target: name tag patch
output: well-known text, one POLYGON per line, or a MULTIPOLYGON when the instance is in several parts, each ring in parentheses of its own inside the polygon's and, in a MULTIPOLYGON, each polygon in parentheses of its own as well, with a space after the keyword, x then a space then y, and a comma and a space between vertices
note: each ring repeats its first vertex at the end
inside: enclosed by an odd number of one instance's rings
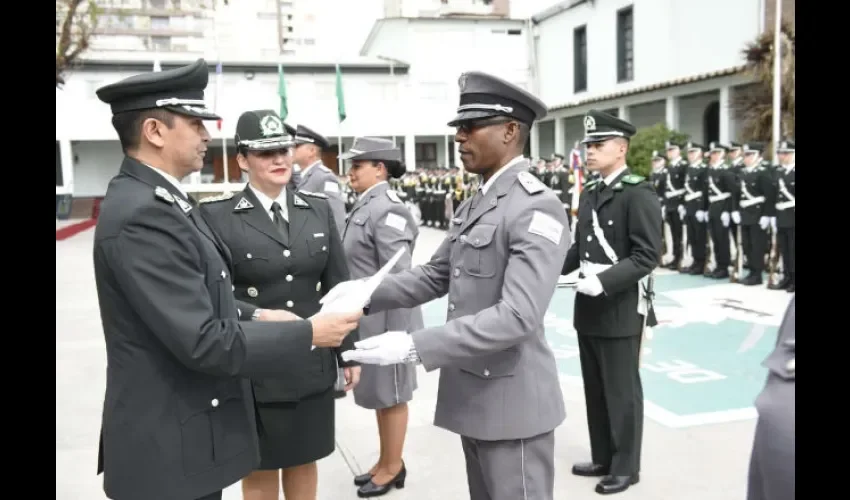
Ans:
POLYGON ((528 232, 534 234, 544 237, 556 245, 560 243, 563 230, 563 225, 552 217, 539 211, 534 211, 532 217, 528 232))
POLYGON ((385 222, 387 226, 391 227, 401 232, 404 232, 407 222, 405 218, 396 214, 389 213, 386 218, 385 222))

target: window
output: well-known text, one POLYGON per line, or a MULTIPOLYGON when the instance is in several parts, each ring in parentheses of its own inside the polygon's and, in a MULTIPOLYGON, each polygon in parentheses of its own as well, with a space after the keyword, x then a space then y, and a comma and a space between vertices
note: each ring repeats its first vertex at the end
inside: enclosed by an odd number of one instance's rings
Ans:
POLYGON ((435 162, 437 159, 437 147, 436 143, 417 143, 415 146, 415 152, 417 161, 430 162, 435 162))
POLYGON ((574 29, 573 42, 574 53, 573 58, 574 66, 573 70, 574 82, 574 92, 577 93, 587 90, 587 27, 584 25, 574 29))
POLYGON ((156 9, 166 9, 166 4, 165 0, 148 0, 148 2, 151 8, 156 9))
POLYGON ((62 164, 61 157, 61 152, 60 141, 56 141, 56 187, 63 186, 62 164))
POLYGON ((171 51, 171 37, 156 36, 152 36, 150 40, 151 40, 151 50, 158 51, 171 51))
POLYGON ((634 69, 633 6, 629 6, 617 12, 617 66, 618 82, 624 82, 633 80, 634 74, 634 69))
POLYGON ((155 30, 159 30, 168 29, 170 25, 168 17, 151 17, 150 20, 151 25, 151 29, 155 30))

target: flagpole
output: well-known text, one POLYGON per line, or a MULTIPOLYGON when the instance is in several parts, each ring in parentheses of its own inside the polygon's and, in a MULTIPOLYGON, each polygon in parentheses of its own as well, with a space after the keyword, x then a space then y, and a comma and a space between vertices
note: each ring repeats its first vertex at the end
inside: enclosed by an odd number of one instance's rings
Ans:
MULTIPOLYGON (((343 120, 338 115, 338 128, 337 132, 338 146, 338 156, 337 160, 338 164, 338 171, 340 175, 345 175, 344 163, 341 157, 343 153, 342 128, 342 124, 343 120)), ((337 112, 340 108, 340 79, 341 70, 338 58, 335 67, 335 86, 337 89, 336 93, 337 105, 337 112)))
POLYGON ((777 164, 778 147, 780 139, 781 129, 781 59, 782 55, 781 32, 781 0, 775 0, 775 28, 774 51, 773 107, 773 161, 777 164))

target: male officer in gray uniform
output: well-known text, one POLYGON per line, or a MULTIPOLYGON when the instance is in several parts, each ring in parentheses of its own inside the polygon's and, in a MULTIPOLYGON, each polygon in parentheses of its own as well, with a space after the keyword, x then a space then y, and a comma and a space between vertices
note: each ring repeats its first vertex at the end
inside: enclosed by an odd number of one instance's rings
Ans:
POLYGON ((471 500, 553 500, 554 483, 554 429, 564 421, 565 411, 554 355, 546 340, 543 321, 571 240, 566 214, 558 197, 529 172, 530 165, 522 153, 532 123, 546 114, 546 105, 534 96, 508 82, 481 72, 468 72, 460 77, 460 106, 449 126, 457 127, 456 139, 465 170, 483 176, 481 190, 461 205, 449 225, 446 238, 427 264, 387 277, 371 297, 369 312, 417 306, 448 294, 447 324, 410 333, 390 332, 356 343, 356 350, 343 357, 366 363, 420 362, 429 371, 441 368, 435 425, 461 435, 471 500))
POLYGON ((301 168, 300 179, 297 185, 298 191, 321 193, 327 196, 340 235, 342 235, 345 224, 345 201, 342 196, 342 191, 336 174, 323 164, 321 158, 321 153, 330 147, 330 143, 326 138, 303 125, 298 124, 295 134, 295 161, 301 168))
POLYGON ((791 299, 779 330, 775 349, 762 364, 769 370, 765 386, 754 403, 759 415, 757 422, 749 469, 747 500, 794 500, 796 491, 796 465, 795 434, 796 418, 795 353, 795 298, 795 294, 791 299))
POLYGON ((595 490, 602 494, 621 492, 639 481, 643 420, 643 394, 639 371, 639 355, 644 328, 656 324, 648 299, 652 296, 649 284, 642 283, 658 264, 662 249, 662 232, 661 205, 652 184, 643 177, 631 174, 625 162, 630 137, 637 131, 632 124, 600 111, 590 110, 584 119, 588 169, 600 174, 600 180, 587 184, 581 196, 575 233, 576 244, 569 249, 562 274, 566 275, 580 268, 580 278, 576 285, 574 324, 577 332, 591 446, 592 462, 573 465, 572 473, 582 476, 603 476, 595 490))
POLYGON ((97 473, 103 472, 105 494, 113 500, 220 500, 221 490, 249 474, 259 463, 256 415, 249 377, 283 375, 293 361, 310 353, 310 345, 336 347, 355 326, 359 312, 329 322, 321 317, 291 322, 240 322, 231 284, 232 260, 228 249, 207 224, 198 208, 182 189, 179 179, 201 169, 210 136, 203 122, 219 118, 205 107, 203 96, 208 80, 208 64, 202 59, 179 69, 137 75, 98 89, 97 96, 112 107, 113 123, 126 156, 117 175, 109 184, 95 232, 94 269, 106 347, 108 369, 97 473))

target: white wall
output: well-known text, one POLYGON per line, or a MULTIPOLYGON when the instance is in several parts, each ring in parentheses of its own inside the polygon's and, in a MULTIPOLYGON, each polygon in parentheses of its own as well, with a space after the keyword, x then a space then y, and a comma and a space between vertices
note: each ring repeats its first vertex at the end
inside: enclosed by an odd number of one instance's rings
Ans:
POLYGON ((757 36, 760 11, 759 0, 597 0, 593 3, 584 3, 543 21, 537 27, 537 58, 541 98, 549 105, 557 105, 679 78, 732 67, 744 63, 741 52, 746 43, 757 36), (617 84, 617 10, 630 5, 634 8, 634 81, 617 84), (573 94, 573 28, 587 24, 588 70, 587 91, 573 94))
POLYGON ((525 88, 531 88, 528 67, 528 44, 524 22, 515 20, 487 20, 388 19, 381 21, 380 29, 364 49, 363 55, 389 57, 411 64, 409 82, 404 100, 403 116, 398 120, 410 133, 436 135, 454 132, 445 125, 454 116, 458 103, 458 78, 463 72, 477 70, 493 74, 525 88), (522 30, 518 35, 508 35, 509 30, 522 30))
POLYGON ((72 145, 74 170, 73 175, 74 180, 73 193, 75 197, 96 197, 104 195, 109 182, 118 172, 124 156, 118 141, 99 141, 73 142, 72 145))
MULTIPOLYGON (((301 122, 320 133, 330 137, 338 135, 403 135, 400 124, 407 112, 398 105, 406 75, 390 77, 388 68, 386 74, 347 74, 343 68, 343 83, 347 117, 340 128, 338 124, 334 73, 313 74, 293 73, 286 75, 289 115, 286 121, 293 125, 301 122)), ((69 138, 75 140, 112 140, 118 138, 111 126, 111 112, 109 106, 97 99, 95 92, 97 88, 130 76, 135 72, 79 71, 68 75, 65 89, 56 93, 57 112, 56 116, 57 138, 69 138)), ((222 88, 215 107, 216 77, 213 70, 205 97, 223 118, 223 134, 227 137, 234 137, 236 121, 242 112, 254 109, 279 109, 277 69, 272 73, 256 73, 253 80, 247 80, 243 72, 225 73, 222 78, 222 88)), ((212 121, 210 127, 214 137, 220 137, 212 121)))

